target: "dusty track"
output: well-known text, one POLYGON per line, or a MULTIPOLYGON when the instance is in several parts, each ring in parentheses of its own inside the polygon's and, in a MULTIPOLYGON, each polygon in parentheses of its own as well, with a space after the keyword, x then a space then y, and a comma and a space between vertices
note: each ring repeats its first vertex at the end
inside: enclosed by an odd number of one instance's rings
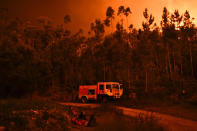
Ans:
MULTIPOLYGON (((135 109, 129 108, 124 107, 116 106, 116 108, 122 110, 122 113, 125 115, 135 117, 141 114, 143 116, 148 116, 152 115, 157 119, 159 123, 163 125, 169 129, 173 131, 197 131, 197 121, 194 121, 187 119, 176 117, 170 115, 162 114, 160 113, 147 111, 135 109)), ((90 104, 72 103, 58 103, 62 105, 69 106, 84 107, 95 108, 101 106, 98 104, 90 104)))
POLYGON ((59 103, 59 104, 67 106, 73 106, 78 107, 82 107, 95 108, 101 106, 98 104, 89 104, 75 103, 59 103))

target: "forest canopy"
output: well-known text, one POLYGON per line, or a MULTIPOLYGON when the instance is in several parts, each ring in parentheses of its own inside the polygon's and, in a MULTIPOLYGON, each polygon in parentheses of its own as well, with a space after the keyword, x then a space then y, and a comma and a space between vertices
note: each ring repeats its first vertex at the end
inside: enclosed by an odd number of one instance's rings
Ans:
POLYGON ((144 20, 142 23, 142 28, 138 29, 134 28, 133 23, 128 23, 128 19, 132 14, 132 8, 121 6, 116 10, 109 6, 106 11, 106 16, 105 20, 97 19, 90 26, 89 36, 84 35, 82 29, 74 34, 64 26, 73 20, 67 14, 63 19, 65 25, 52 26, 50 19, 42 18, 37 19, 36 25, 29 21, 24 21, 19 18, 9 18, 7 9, 0 9, 0 97, 19 97, 37 92, 42 94, 54 87, 65 89, 67 91, 77 90, 79 85, 84 84, 95 84, 100 81, 117 81, 123 83, 125 90, 129 92, 131 90, 137 92, 141 98, 146 94, 163 98, 168 97, 179 92, 183 89, 190 93, 190 97, 197 92, 196 86, 197 70, 197 30, 189 11, 182 14, 177 10, 170 12, 164 6, 160 25, 156 24, 154 16, 149 12, 147 8, 142 13, 144 20), (114 21, 115 16, 119 21, 114 21), (110 33, 106 33, 106 30, 110 30, 110 33), (112 27, 116 27, 115 31, 112 27))

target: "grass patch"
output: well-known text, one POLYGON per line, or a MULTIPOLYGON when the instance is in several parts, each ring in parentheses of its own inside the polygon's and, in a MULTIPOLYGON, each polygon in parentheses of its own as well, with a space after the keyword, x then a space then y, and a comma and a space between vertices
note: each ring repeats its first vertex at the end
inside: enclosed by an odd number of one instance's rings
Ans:
POLYGON ((57 130, 66 130, 68 126, 68 121, 64 114, 68 109, 68 108, 57 104, 54 102, 49 101, 31 100, 26 100, 22 99, 20 100, 14 99, 10 99, 12 100, 1 100, 0 103, 0 126, 2 126, 6 128, 6 130, 57 130))

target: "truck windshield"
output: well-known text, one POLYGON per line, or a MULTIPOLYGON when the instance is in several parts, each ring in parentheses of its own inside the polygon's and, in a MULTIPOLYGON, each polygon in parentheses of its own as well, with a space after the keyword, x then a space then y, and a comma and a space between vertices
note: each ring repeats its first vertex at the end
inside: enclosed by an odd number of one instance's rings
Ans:
POLYGON ((107 86, 106 84, 106 89, 111 89, 111 85, 109 83, 107 86))
POLYGON ((121 83, 120 85, 120 89, 123 89, 123 87, 121 83))
POLYGON ((119 89, 119 85, 118 84, 114 84, 111 86, 115 89, 119 89))

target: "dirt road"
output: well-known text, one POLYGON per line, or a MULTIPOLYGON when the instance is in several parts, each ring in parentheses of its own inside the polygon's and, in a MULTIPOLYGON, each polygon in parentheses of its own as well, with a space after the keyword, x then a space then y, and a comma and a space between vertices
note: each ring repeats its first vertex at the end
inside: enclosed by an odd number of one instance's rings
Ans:
POLYGON ((59 104, 67 106, 73 106, 78 107, 82 107, 95 108, 101 106, 98 104, 89 104, 75 103, 59 103, 59 104))
MULTIPOLYGON (((158 121, 158 122, 166 127, 170 130, 175 131, 197 131, 197 121, 194 121, 187 119, 176 117, 169 115, 159 113, 155 112, 146 111, 142 110, 128 108, 124 107, 116 106, 117 109, 122 110, 122 112, 123 114, 128 116, 135 117, 140 115, 144 116, 148 116, 153 115, 158 121)), ((72 103, 59 103, 62 105, 69 106, 84 107, 95 108, 101 106, 98 104, 90 104, 72 103)))

